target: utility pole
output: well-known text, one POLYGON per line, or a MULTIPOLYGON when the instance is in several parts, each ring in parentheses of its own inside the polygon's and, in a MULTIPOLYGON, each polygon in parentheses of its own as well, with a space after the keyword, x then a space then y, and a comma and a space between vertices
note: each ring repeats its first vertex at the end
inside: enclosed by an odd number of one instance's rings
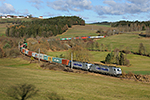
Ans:
POLYGON ((20 41, 18 44, 18 48, 20 51, 20 41))
POLYGON ((39 64, 40 62, 40 47, 39 49, 39 64))
POLYGON ((71 69, 73 69, 73 53, 71 51, 71 69))

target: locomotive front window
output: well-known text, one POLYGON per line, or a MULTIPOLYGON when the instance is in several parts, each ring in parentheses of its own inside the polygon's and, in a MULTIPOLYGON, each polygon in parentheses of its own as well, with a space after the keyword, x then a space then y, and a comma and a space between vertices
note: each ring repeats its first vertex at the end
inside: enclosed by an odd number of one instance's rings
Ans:
POLYGON ((117 71, 120 71, 118 68, 117 71))
POLYGON ((116 71, 115 68, 114 71, 116 71))

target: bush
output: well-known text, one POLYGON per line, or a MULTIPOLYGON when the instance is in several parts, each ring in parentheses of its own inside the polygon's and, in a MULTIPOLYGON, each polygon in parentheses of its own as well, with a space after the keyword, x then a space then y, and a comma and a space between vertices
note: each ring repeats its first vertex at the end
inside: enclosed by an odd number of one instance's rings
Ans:
POLYGON ((15 99, 20 100, 25 100, 29 98, 30 98, 36 94, 38 94, 36 93, 40 90, 37 90, 35 86, 31 84, 29 84, 23 83, 25 84, 21 84, 14 86, 13 85, 7 93, 7 95, 15 99))
POLYGON ((4 49, 11 48, 10 44, 6 43, 3 47, 4 49))
POLYGON ((124 60, 124 65, 129 66, 130 66, 130 61, 127 59, 124 60))
MULTIPOLYGON (((0 58, 4 57, 4 52, 2 48, 0 48, 0 58)), ((1 47, 1 46, 0 45, 0 47, 1 47)))
POLYGON ((19 55, 20 55, 20 53, 19 49, 15 48, 11 48, 13 49, 6 49, 5 52, 5 57, 15 57, 19 55))

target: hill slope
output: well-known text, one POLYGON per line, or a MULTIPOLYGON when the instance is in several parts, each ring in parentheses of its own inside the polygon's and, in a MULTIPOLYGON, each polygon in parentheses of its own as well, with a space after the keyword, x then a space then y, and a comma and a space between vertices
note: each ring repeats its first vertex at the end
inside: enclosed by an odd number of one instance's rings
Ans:
POLYGON ((106 100, 111 99, 116 100, 120 99, 123 100, 131 99, 129 100, 149 100, 150 96, 149 92, 150 92, 149 84, 145 84, 140 82, 121 80, 120 79, 107 76, 100 75, 94 76, 86 74, 70 73, 56 71, 44 70, 40 69, 36 64, 31 64, 30 66, 29 62, 22 59, 13 59, 13 61, 9 60, 11 59, 0 59, 0 98, 3 100, 14 100, 9 97, 6 94, 9 89, 10 86, 21 83, 27 83, 34 84, 40 91, 38 95, 31 99, 34 100, 47 100, 46 98, 46 94, 50 92, 56 92, 63 97, 68 100, 106 100))

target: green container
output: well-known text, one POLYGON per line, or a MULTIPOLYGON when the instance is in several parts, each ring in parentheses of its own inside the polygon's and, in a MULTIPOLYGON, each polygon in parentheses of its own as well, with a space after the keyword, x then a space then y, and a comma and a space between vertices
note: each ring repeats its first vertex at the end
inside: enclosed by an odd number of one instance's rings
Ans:
POLYGON ((58 58, 54 57, 52 58, 52 62, 58 63, 62 63, 62 58, 58 58))
POLYGON ((50 56, 44 55, 43 58, 44 60, 48 61, 48 57, 50 56))

